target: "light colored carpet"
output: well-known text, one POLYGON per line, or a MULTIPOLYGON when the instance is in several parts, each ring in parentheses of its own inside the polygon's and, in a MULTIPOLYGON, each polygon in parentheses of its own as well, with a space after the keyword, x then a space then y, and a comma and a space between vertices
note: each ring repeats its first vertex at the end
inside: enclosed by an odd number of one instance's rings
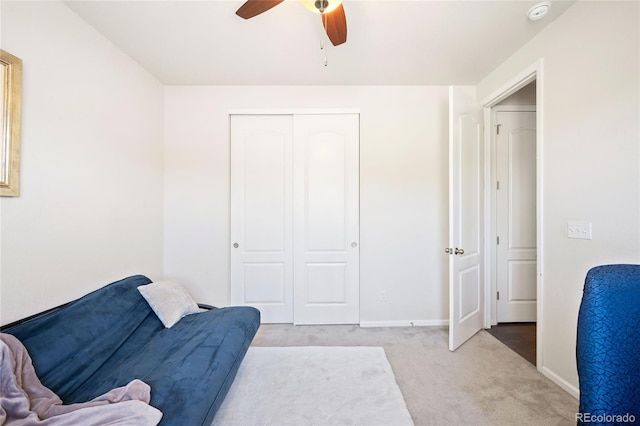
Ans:
POLYGON ((569 425, 575 426, 575 414, 578 408, 578 401, 540 373, 528 362, 485 331, 479 333, 453 353, 448 351, 448 327, 418 327, 362 328, 355 326, 317 326, 261 325, 252 345, 260 346, 383 346, 388 359, 415 425, 476 425, 480 426, 569 425))
POLYGON ((414 425, 383 349, 379 347, 250 347, 234 382, 212 425, 217 426, 284 425, 371 425, 414 425))

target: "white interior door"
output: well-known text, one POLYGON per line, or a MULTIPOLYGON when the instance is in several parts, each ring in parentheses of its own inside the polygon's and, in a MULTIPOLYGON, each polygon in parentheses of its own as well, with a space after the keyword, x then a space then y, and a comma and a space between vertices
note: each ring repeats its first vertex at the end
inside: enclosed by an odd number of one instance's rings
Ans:
POLYGON ((294 323, 299 324, 359 324, 359 114, 327 114, 323 115, 295 115, 294 120, 294 188, 294 323))
POLYGON ((496 121, 499 130, 496 136, 496 173, 499 184, 496 192, 497 212, 496 282, 498 294, 497 307, 497 322, 532 322, 536 321, 536 197, 536 111, 496 111, 496 121))
POLYGON ((285 115, 231 115, 231 304, 236 305, 249 305, 260 309, 263 323, 291 323, 293 319, 293 219, 292 172, 293 138, 292 117, 285 115))
POLYGON ((483 139, 482 110, 476 103, 473 91, 466 88, 450 87, 449 124, 450 162, 449 166, 450 176, 449 212, 450 218, 450 245, 447 249, 449 260, 450 311, 449 316, 449 348, 452 352, 482 328, 484 315, 483 231, 483 139))

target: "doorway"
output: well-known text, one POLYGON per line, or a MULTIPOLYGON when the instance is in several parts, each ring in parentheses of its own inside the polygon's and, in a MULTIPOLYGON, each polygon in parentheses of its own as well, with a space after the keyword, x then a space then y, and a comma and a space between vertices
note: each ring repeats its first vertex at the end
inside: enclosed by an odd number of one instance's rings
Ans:
POLYGON ((535 365, 539 365, 538 330, 537 324, 539 308, 538 303, 540 269, 538 261, 540 234, 539 181, 538 147, 537 88, 536 73, 532 73, 526 81, 505 90, 500 100, 487 106, 490 118, 490 225, 491 245, 488 265, 490 281, 490 310, 489 333, 535 365))
MULTIPOLYGON (((494 220, 496 224, 496 320, 497 324, 506 323, 535 322, 536 318, 536 153, 536 118, 535 105, 504 105, 500 104, 492 109, 496 131, 493 139, 495 184, 492 189, 495 201, 494 210, 494 220)), ((531 101, 535 104, 535 81, 521 90, 527 90, 532 84, 534 97, 531 101)), ((519 92, 516 92, 513 96, 519 96, 519 92)))

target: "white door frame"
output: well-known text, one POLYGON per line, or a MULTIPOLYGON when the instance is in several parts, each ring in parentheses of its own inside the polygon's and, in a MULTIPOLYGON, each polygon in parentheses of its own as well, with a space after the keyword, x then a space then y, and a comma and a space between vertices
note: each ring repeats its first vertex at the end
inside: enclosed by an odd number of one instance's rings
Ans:
MULTIPOLYGON (((484 108, 485 136, 485 141, 490 141, 493 127, 491 109, 500 102, 533 81, 536 80, 536 224, 537 284, 537 316, 536 339, 536 367, 540 372, 544 366, 543 353, 543 345, 544 323, 543 319, 544 291, 544 255, 543 236, 544 232, 543 207, 543 122, 544 115, 543 88, 543 58, 537 61, 504 83, 490 95, 481 101, 484 108)), ((492 242, 490 238, 485 238, 485 282, 491 282, 492 266, 495 262, 495 253, 492 249, 492 242)), ((491 328, 491 320, 492 306, 495 290, 492 285, 485 285, 485 328, 491 328)), ((485 185, 485 235, 491 235, 491 185, 485 185)), ((490 183, 492 163, 491 144, 485 142, 485 180, 490 183)))

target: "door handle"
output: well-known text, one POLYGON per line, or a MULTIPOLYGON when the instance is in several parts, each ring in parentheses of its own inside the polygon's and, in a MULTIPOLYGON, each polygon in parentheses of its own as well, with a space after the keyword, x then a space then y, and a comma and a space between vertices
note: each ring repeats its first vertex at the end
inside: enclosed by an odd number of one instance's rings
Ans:
POLYGON ((455 248, 455 250, 454 254, 456 255, 460 255, 464 254, 464 250, 463 249, 455 248))
POLYGON ((445 248, 445 253, 450 254, 450 255, 453 254, 453 249, 451 248, 445 248))
POLYGON ((238 243, 234 243, 233 246, 234 248, 238 248, 239 246, 239 244, 238 243))

